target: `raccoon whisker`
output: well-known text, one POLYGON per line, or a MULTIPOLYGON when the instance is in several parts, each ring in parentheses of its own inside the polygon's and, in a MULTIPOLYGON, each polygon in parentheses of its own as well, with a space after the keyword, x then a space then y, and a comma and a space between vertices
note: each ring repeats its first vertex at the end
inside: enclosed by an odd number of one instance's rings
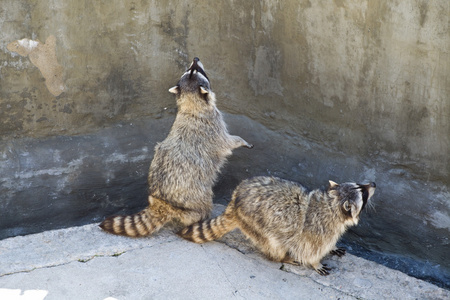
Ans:
POLYGON ((371 200, 370 203, 369 201, 367 205, 368 209, 369 210, 370 210, 376 213, 376 209, 375 205, 371 200))

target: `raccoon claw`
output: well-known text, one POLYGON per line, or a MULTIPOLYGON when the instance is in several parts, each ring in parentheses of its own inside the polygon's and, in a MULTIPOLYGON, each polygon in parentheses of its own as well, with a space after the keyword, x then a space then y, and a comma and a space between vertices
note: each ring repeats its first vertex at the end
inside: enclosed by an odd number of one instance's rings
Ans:
POLYGON ((332 269, 328 267, 327 268, 325 263, 324 265, 323 263, 322 268, 318 269, 316 269, 316 271, 319 275, 324 276, 326 276, 330 274, 329 271, 332 269))
POLYGON ((346 254, 346 249, 342 248, 337 248, 333 250, 330 253, 333 255, 338 255, 336 256, 341 257, 346 254))
POLYGON ((322 269, 317 269, 316 271, 319 275, 324 276, 330 275, 329 274, 328 270, 324 269, 326 268, 320 268, 322 269))

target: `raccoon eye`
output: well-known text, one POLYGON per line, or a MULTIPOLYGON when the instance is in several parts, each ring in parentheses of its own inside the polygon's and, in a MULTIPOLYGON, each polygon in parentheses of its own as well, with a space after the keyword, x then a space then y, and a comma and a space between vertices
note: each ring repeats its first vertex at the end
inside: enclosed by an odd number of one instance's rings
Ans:
POLYGON ((350 201, 345 201, 343 205, 344 209, 347 211, 349 211, 351 208, 349 202, 350 201))

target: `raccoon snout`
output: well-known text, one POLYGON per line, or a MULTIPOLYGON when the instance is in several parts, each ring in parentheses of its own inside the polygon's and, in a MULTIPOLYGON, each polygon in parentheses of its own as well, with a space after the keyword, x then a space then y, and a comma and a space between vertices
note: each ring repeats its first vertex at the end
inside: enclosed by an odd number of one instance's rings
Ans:
POLYGON ((209 82, 209 79, 206 74, 204 70, 203 65, 198 57, 195 57, 191 65, 187 71, 188 72, 190 72, 189 77, 190 79, 195 71, 201 73, 209 82))
POLYGON ((359 184, 359 188, 369 189, 374 188, 376 188, 376 184, 375 182, 371 182, 367 184, 359 184))
POLYGON ((199 66, 198 62, 199 64, 199 58, 197 57, 195 57, 192 62, 190 66, 187 71, 189 72, 190 70, 190 75, 191 77, 194 71, 198 71, 199 66))

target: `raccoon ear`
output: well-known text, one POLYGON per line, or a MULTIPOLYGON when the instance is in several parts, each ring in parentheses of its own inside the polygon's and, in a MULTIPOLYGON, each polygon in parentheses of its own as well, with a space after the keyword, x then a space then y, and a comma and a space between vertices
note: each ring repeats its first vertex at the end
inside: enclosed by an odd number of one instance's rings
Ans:
POLYGON ((349 211, 351 208, 348 200, 343 203, 343 208, 347 211, 349 211))
POLYGON ((334 189, 339 185, 335 182, 331 180, 329 180, 329 190, 334 189))
POLYGON ((175 86, 169 89, 169 91, 170 93, 177 94, 179 93, 179 86, 175 86))
POLYGON ((200 85, 200 90, 201 94, 208 94, 209 92, 205 87, 201 86, 200 85))

